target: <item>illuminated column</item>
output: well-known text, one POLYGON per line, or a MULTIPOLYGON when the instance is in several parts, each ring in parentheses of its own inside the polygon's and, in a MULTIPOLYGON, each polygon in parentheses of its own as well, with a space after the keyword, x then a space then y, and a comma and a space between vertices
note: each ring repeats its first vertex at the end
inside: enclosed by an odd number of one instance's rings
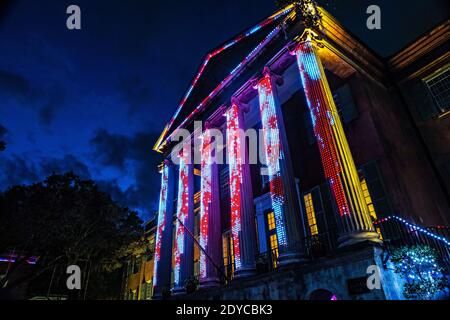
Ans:
POLYGON ((341 220, 341 236, 339 240, 342 246, 368 240, 374 242, 380 242, 377 234, 374 229, 362 191, 359 178, 337 110, 320 60, 318 56, 312 34, 308 31, 306 41, 299 44, 295 52, 308 105, 316 138, 319 148, 325 174, 333 194, 341 220))
POLYGON ((255 271, 256 237, 254 207, 250 171, 247 152, 245 145, 244 134, 245 128, 243 114, 240 106, 233 100, 231 107, 226 111, 227 131, 227 150, 229 166, 231 213, 231 225, 235 263, 235 277, 243 277, 252 275, 255 271))
POLYGON ((273 80, 276 76, 271 76, 270 71, 267 67, 264 71, 264 76, 257 84, 263 136, 264 144, 264 153, 266 161, 266 166, 263 170, 262 174, 267 174, 269 179, 271 200, 275 218, 277 238, 280 251, 279 264, 283 265, 295 262, 300 262, 303 254, 303 245, 301 241, 303 237, 299 204, 295 194, 296 189, 295 185, 294 176, 281 108, 278 102, 276 91, 276 85, 273 80))
POLYGON ((215 149, 213 145, 212 137, 209 130, 206 130, 202 137, 201 158, 201 187, 200 210, 200 246, 207 252, 200 251, 200 285, 204 287, 217 286, 220 282, 219 276, 217 268, 222 259, 222 241, 221 226, 218 166, 215 160, 215 149))
POLYGON ((185 286, 185 281, 193 275, 194 255, 193 238, 192 238, 194 226, 194 202, 193 165, 190 159, 181 152, 179 166, 178 196, 177 199, 177 215, 175 236, 174 257, 175 261, 174 268, 174 293, 179 293, 184 292, 185 286))
POLYGON ((172 246, 172 233, 173 225, 172 221, 173 211, 174 187, 174 166, 166 159, 163 164, 161 175, 161 185, 158 216, 157 219, 157 226, 154 259, 154 270, 153 281, 154 289, 153 294, 155 298, 161 298, 162 289, 163 287, 170 288, 171 280, 172 246))

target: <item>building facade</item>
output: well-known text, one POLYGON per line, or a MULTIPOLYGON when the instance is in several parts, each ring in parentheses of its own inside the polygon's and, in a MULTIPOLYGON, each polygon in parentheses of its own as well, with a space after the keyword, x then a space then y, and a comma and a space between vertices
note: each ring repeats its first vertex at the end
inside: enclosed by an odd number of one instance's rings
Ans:
POLYGON ((122 298, 125 300, 148 300, 152 298, 153 294, 153 278, 154 258, 155 238, 156 228, 155 219, 151 219, 145 223, 145 239, 144 243, 136 247, 126 260, 123 267, 122 298))
POLYGON ((386 59, 379 56, 349 33, 327 12, 310 1, 299 1, 282 9, 255 26, 209 53, 174 115, 166 126, 153 149, 167 157, 160 166, 161 178, 160 206, 155 227, 155 243, 151 283, 153 298, 172 297, 224 299, 401 299, 399 279, 386 268, 387 244, 400 241, 399 234, 406 234, 403 240, 431 241, 440 251, 447 262, 449 243, 444 234, 449 223, 450 91, 448 43, 450 25, 448 21, 392 57, 386 59), (375 264, 382 270, 383 288, 371 291, 364 288, 367 267, 375 264), (180 140, 179 129, 189 130, 189 139, 180 140), (255 154, 265 161, 251 161, 255 154), (258 142, 255 153, 250 140, 258 142), (227 160, 220 162, 221 151, 227 160))

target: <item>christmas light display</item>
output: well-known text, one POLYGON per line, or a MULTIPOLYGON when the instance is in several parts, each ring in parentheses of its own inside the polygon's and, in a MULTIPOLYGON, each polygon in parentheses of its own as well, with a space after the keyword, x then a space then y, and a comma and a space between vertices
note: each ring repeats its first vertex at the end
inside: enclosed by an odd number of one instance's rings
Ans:
MULTIPOLYGON (((232 47, 236 44, 259 31, 264 27, 269 25, 280 18, 284 16, 288 13, 292 11, 294 6, 291 4, 280 10, 275 13, 260 23, 234 38, 230 41, 226 43, 222 46, 209 53, 206 57, 199 70, 195 78, 194 78, 185 95, 181 101, 176 111, 170 120, 166 128, 168 129, 163 132, 164 136, 172 126, 176 118, 179 114, 184 105, 191 94, 193 90, 208 64, 215 56, 232 47)), ((235 68, 235 69, 239 67, 242 63, 235 68)))
POLYGON ((447 278, 442 274, 443 269, 438 264, 436 251, 426 245, 411 246, 413 247, 404 246, 392 250, 390 260, 394 266, 394 272, 400 274, 405 282, 403 286, 403 295, 408 299, 433 299, 436 294, 444 290, 447 284, 447 278))
POLYGON ((314 133, 316 137, 325 174, 328 181, 343 223, 344 233, 351 234, 358 231, 371 233, 370 237, 375 241, 380 241, 375 233, 361 186, 359 178, 347 140, 328 84, 322 64, 317 54, 315 46, 312 42, 314 37, 309 29, 305 33, 307 37, 306 41, 299 44, 295 52, 303 86, 312 122, 314 133))
MULTIPOLYGON (((208 130, 206 130, 202 137, 201 158, 201 188, 200 211, 200 237, 199 241, 202 248, 206 248, 208 244, 208 227, 211 201, 212 197, 211 194, 212 190, 211 185, 212 169, 213 157, 212 159, 211 140, 211 136, 208 130)), ((200 278, 202 279, 206 278, 206 256, 202 249, 200 252, 200 278)))
POLYGON ((301 44, 297 52, 297 59, 303 85, 312 121, 313 128, 318 144, 326 178, 328 179, 341 216, 349 214, 349 205, 345 196, 344 187, 341 181, 341 168, 337 152, 337 147, 333 138, 332 139, 333 131, 331 127, 335 122, 324 98, 321 94, 312 89, 316 86, 321 86, 321 74, 320 67, 317 62, 314 51, 310 42, 306 42, 301 44))
POLYGON ((268 173, 268 177, 270 185, 270 193, 276 224, 277 239, 279 245, 286 245, 286 234, 283 210, 284 200, 284 193, 282 179, 280 169, 280 161, 282 161, 283 155, 275 103, 270 76, 266 75, 258 84, 259 101, 262 124, 262 128, 264 144, 264 152, 268 173))
POLYGON ((174 257, 175 261, 174 266, 174 280, 175 286, 180 286, 184 285, 180 282, 180 276, 181 256, 184 254, 185 230, 183 225, 186 225, 187 220, 189 212, 189 186, 188 182, 189 176, 189 167, 186 162, 187 160, 186 155, 180 154, 179 171, 178 197, 177 204, 177 216, 175 236, 175 240, 174 257))
POLYGON ((160 193, 159 208, 157 224, 157 229, 155 242, 154 265, 153 285, 156 286, 157 284, 157 280, 158 268, 160 260, 161 254, 161 243, 165 227, 166 222, 167 208, 168 181, 169 177, 169 169, 167 165, 164 165, 161 176, 161 188, 160 193))
POLYGON ((236 269, 241 268, 240 243, 241 221, 241 199, 242 177, 242 162, 243 162, 239 121, 238 106, 234 104, 226 111, 227 140, 227 149, 229 165, 230 192, 231 208, 231 228, 233 241, 233 245, 235 264, 236 269))
POLYGON ((208 55, 199 72, 191 85, 173 117, 165 128, 161 136, 158 140, 154 148, 156 151, 160 150, 160 147, 170 140, 176 130, 185 126, 188 122, 192 120, 195 115, 201 111, 214 96, 230 83, 233 78, 251 61, 255 58, 259 51, 269 43, 282 29, 281 24, 277 25, 240 63, 236 65, 226 77, 211 91, 181 123, 168 137, 167 135, 175 120, 191 93, 196 84, 211 58, 216 55, 256 32, 263 27, 293 11, 292 10, 293 6, 289 5, 287 7, 270 17, 262 23, 249 30, 248 32, 241 35, 208 55))

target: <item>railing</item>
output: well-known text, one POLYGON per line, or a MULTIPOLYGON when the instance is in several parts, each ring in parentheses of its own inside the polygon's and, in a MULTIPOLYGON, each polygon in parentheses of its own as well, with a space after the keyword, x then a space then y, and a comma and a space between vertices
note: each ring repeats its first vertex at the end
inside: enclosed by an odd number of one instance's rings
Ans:
POLYGON ((336 229, 332 229, 309 237, 304 237, 303 244, 306 257, 310 259, 310 260, 314 260, 318 258, 326 256, 332 253, 337 249, 338 243, 338 233, 336 229))
MULTIPOLYGON (((444 268, 450 271, 450 230, 450 226, 439 226, 428 228, 422 228, 416 225, 410 223, 404 219, 397 216, 391 216, 386 218, 380 219, 374 222, 374 225, 381 236, 383 240, 383 246, 389 253, 393 248, 406 245, 409 246, 421 244, 425 244, 436 250, 438 254, 438 258, 444 268)), ((258 274, 269 272, 277 268, 279 264, 279 256, 288 251, 296 251, 301 249, 304 253, 307 259, 312 261, 333 254, 338 249, 338 238, 339 234, 337 229, 333 229, 313 236, 306 237, 300 242, 290 246, 289 248, 283 247, 262 253, 256 254, 256 270, 258 274)), ((221 280, 222 284, 228 283, 232 279, 235 268, 233 264, 228 264, 221 267, 221 280)))
POLYGON ((398 216, 391 216, 374 221, 374 226, 379 229, 383 238, 383 243, 388 252, 394 247, 405 246, 410 246, 422 244, 428 245, 436 251, 439 259, 443 266, 448 272, 450 269, 450 242, 449 240, 450 230, 449 226, 440 226, 428 228, 423 228, 413 224, 398 216))

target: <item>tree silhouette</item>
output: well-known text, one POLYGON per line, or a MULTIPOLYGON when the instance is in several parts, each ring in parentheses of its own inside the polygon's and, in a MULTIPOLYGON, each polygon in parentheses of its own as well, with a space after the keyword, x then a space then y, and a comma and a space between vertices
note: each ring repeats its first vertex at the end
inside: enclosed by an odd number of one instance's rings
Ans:
POLYGON ((51 175, 41 182, 28 186, 15 186, 0 195, 0 253, 9 253, 14 252, 17 258, 10 268, 6 277, 0 280, 0 288, 12 289, 22 283, 32 281, 52 270, 65 270, 68 265, 77 264, 81 267, 89 265, 90 270, 117 270, 120 266, 120 258, 127 253, 127 248, 133 243, 142 239, 143 233, 142 222, 135 212, 117 205, 108 194, 100 191, 92 180, 82 180, 71 172, 63 175, 51 175), (24 273, 20 271, 31 257, 38 257, 36 265, 28 272, 24 273))

